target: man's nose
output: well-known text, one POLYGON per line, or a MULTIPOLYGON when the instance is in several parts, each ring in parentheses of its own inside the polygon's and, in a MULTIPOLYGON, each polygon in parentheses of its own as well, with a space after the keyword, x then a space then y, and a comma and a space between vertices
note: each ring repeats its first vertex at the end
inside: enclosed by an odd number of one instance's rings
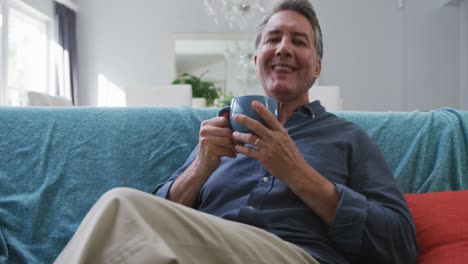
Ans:
POLYGON ((278 56, 291 56, 292 54, 291 47, 291 43, 287 39, 283 39, 279 44, 279 45, 277 48, 275 55, 278 56))

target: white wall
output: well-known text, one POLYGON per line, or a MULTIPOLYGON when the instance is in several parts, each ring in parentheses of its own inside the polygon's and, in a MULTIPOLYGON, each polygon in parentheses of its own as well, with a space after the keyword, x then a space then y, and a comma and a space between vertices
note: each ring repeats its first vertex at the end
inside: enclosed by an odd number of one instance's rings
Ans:
POLYGON ((170 83, 174 71, 173 54, 169 51, 173 49, 170 37, 172 33, 197 32, 221 32, 225 30, 220 26, 212 25, 212 21, 205 15, 201 0, 174 0, 168 1, 136 0, 132 1, 124 0, 81 0, 77 2, 80 8, 77 19, 79 78, 80 88, 78 92, 79 101, 85 105, 95 105, 97 101, 97 77, 100 73, 117 86, 122 88, 140 86, 164 85, 170 83))
POLYGON ((327 1, 316 1, 317 11, 322 24, 325 44, 324 71, 319 83, 341 86, 344 100, 344 108, 354 110, 398 110, 431 109, 446 106, 458 107, 459 73, 459 37, 458 33, 459 17, 457 7, 441 7, 437 1, 423 0, 407 0, 403 8, 398 8, 397 1, 351 1, 329 0, 327 1))
MULTIPOLYGON (((340 85, 343 95, 345 110, 396 110, 431 109, 445 106, 460 107, 460 25, 460 7, 441 7, 440 2, 432 0, 406 0, 404 8, 398 9, 397 0, 376 1, 372 0, 356 0, 352 1, 332 0, 323 1, 313 0, 323 28, 325 47, 323 75, 320 80, 320 85, 340 85)), ((194 33, 227 32, 225 25, 215 25, 205 14, 202 0, 180 0, 164 1, 142 0, 79 0, 78 27, 79 102, 84 105, 95 105, 97 101, 97 80, 100 73, 119 88, 170 84, 173 71, 171 33, 194 33)))
POLYGON ((467 50, 468 44, 468 0, 464 0, 461 4, 460 13, 461 11, 460 24, 460 34, 461 38, 460 45, 461 60, 460 73, 460 94, 461 92, 460 99, 460 108, 464 110, 468 110, 468 48, 467 50))
POLYGON ((459 7, 442 6, 434 1, 420 0, 407 1, 407 7, 410 12, 405 17, 406 22, 404 34, 406 46, 404 47, 407 51, 406 58, 406 87, 408 98, 408 108, 431 109, 439 107, 448 106, 459 107, 459 90, 460 84, 459 73, 460 44, 459 23, 459 7))
POLYGON ((20 0, 23 2, 27 4, 36 9, 42 13, 50 17, 51 18, 53 18, 54 11, 53 8, 53 0, 20 0))
POLYGON ((337 85, 341 87, 342 95, 344 102, 344 109, 359 110, 399 110, 405 108, 404 99, 403 60, 403 16, 407 9, 398 10, 395 1, 351 1, 329 0, 327 1, 315 1, 318 15, 321 22, 324 41, 323 73, 320 78, 320 85, 337 85))

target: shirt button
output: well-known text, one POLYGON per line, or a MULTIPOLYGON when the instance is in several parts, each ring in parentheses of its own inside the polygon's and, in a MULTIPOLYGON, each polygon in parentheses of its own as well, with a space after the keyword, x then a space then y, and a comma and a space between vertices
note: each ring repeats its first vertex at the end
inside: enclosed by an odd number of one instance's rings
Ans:
POLYGON ((254 207, 252 206, 248 206, 248 209, 253 210, 254 210, 254 207))
POLYGON ((266 183, 269 181, 268 177, 263 177, 263 182, 266 183))

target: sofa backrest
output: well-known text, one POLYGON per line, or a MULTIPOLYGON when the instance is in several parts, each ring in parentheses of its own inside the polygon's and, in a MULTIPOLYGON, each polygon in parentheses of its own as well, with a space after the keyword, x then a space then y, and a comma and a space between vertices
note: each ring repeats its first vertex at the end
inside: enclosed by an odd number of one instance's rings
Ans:
MULTIPOLYGON (((104 192, 115 187, 130 187, 149 192, 157 183, 165 180, 183 163, 197 142, 200 123, 204 120, 216 116, 218 109, 164 108, 40 108, 20 108, 0 107, 0 263, 51 263, 68 241, 89 209, 104 192)), ((404 192, 421 192, 468 189, 468 113, 446 108, 435 111, 403 113, 341 112, 336 114, 357 123, 378 143, 404 192)))
POLYGON ((426 112, 345 112, 337 113, 338 116, 343 117, 354 122, 364 129, 379 145, 402 190, 406 193, 416 193, 468 189, 468 112, 460 111, 449 108, 445 108, 426 112))
POLYGON ((201 121, 217 114, 214 110, 193 110, 189 108, 45 108, 0 108, 0 263, 51 263, 68 241, 87 212, 102 194, 111 188, 126 186, 149 192, 159 182, 170 176, 185 160, 197 142, 199 125, 201 121))

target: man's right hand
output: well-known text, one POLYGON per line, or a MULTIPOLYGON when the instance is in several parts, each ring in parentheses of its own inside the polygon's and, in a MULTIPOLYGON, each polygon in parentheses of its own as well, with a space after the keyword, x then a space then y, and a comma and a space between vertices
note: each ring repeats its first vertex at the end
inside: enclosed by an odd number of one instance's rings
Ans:
POLYGON ((212 173, 219 167, 220 163, 221 157, 226 156, 234 158, 236 154, 232 137, 233 132, 228 123, 228 119, 224 117, 216 117, 202 122, 199 134, 200 135, 198 152, 196 158, 192 163, 175 181, 170 189, 168 199, 187 206, 192 207, 201 188, 212 173))
POLYGON ((219 167, 221 157, 225 156, 235 158, 236 156, 235 145, 232 136, 233 131, 229 126, 229 122, 227 118, 223 117, 216 117, 202 122, 199 134, 199 148, 196 160, 197 161, 201 171, 210 175, 219 167))

